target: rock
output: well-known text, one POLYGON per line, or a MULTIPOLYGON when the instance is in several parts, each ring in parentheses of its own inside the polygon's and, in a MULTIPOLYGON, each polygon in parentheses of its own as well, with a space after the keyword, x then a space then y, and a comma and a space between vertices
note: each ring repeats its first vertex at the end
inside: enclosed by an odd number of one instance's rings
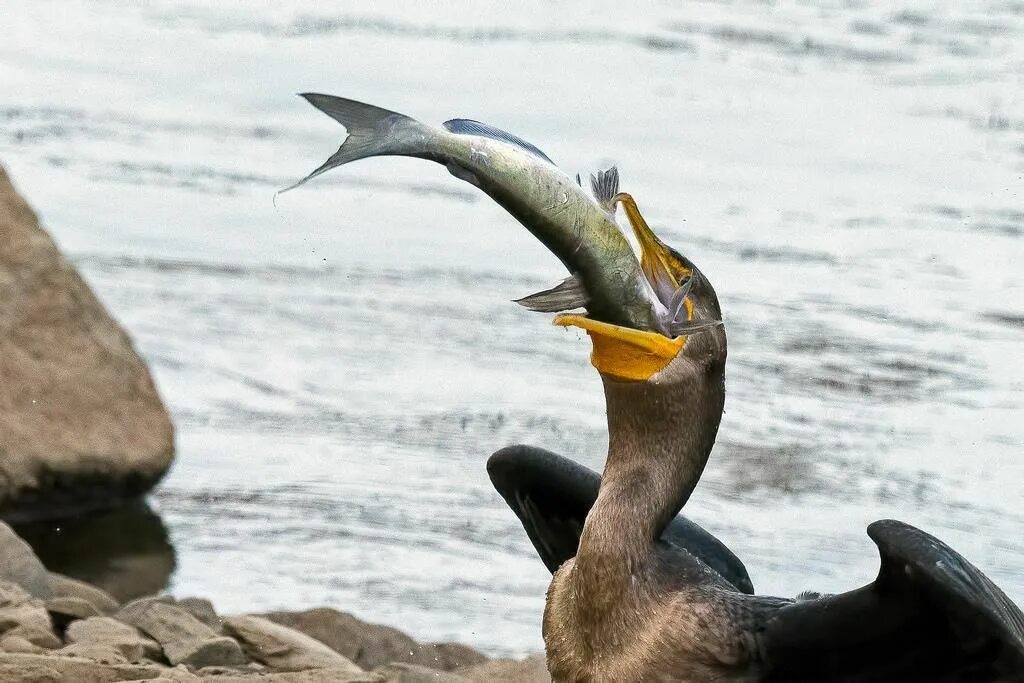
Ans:
POLYGON ((456 670, 458 674, 475 683, 550 683, 551 679, 547 669, 546 660, 544 654, 537 654, 521 660, 501 659, 493 660, 467 668, 456 670))
POLYGON ((82 657, 103 664, 128 664, 129 660, 117 649, 107 644, 84 642, 76 642, 54 651, 54 655, 82 657))
MULTIPOLYGON (((0 653, 0 681, 22 681, 34 683, 110 683, 122 681, 154 680, 160 675, 176 681, 189 680, 178 677, 183 672, 173 669, 152 665, 148 666, 134 665, 104 665, 81 657, 16 653, 0 653)), ((194 677, 190 680, 198 680, 194 677)))
POLYGON ((82 581, 50 571, 47 576, 52 598, 76 598, 86 601, 96 608, 102 614, 110 614, 118 610, 121 605, 109 593, 97 587, 82 581))
POLYGON ((166 472, 173 458, 173 428, 149 373, 127 337, 39 225, 37 217, 13 188, 5 172, 0 171, 0 327, 0 513, 6 520, 64 516, 78 511, 115 505, 147 492, 166 472))
POLYGON ((46 600, 44 604, 58 630, 63 631, 69 623, 75 620, 101 615, 100 611, 91 603, 80 598, 70 597, 58 597, 46 600))
POLYGON ((54 633, 51 629, 35 625, 21 625, 10 629, 4 633, 4 637, 11 636, 20 637, 35 645, 45 649, 53 649, 61 647, 63 643, 54 633))
POLYGON ((53 632, 50 617, 41 601, 31 599, 18 604, 10 604, 0 608, 0 633, 12 636, 19 636, 38 646, 46 648, 60 647, 62 643, 53 632))
POLYGON ((206 683, 384 683, 384 679, 379 675, 367 672, 359 673, 350 673, 345 669, 334 669, 328 668, 294 672, 283 672, 264 674, 215 675, 209 676, 204 675, 201 680, 206 683))
POLYGON ((469 680, 451 672, 443 671, 409 663, 392 663, 375 668, 374 673, 381 675, 387 683, 469 683, 469 680))
POLYGON ((116 615, 119 620, 135 626, 160 643, 166 658, 173 666, 182 663, 195 668, 220 665, 239 665, 247 662, 239 644, 231 638, 219 636, 208 626, 177 605, 158 599, 143 598, 125 605, 116 615))
POLYGON ((162 595, 150 595, 132 600, 122 606, 115 616, 123 612, 136 612, 145 607, 155 603, 175 605, 177 601, 173 596, 164 594, 162 595))
POLYGON ((204 678, 215 676, 234 676, 260 674, 267 672, 267 668, 263 665, 255 662, 248 663, 250 664, 235 666, 207 666, 194 670, 194 673, 204 678))
POLYGON ((173 664, 183 663, 190 667, 200 667, 214 663, 235 664, 241 664, 245 662, 245 657, 238 643, 229 637, 216 636, 207 640, 190 642, 164 644, 165 657, 173 664))
POLYGON ((111 647, 119 652, 130 662, 137 663, 144 659, 159 659, 163 654, 157 642, 143 635, 137 628, 108 617, 93 617, 70 623, 65 635, 69 643, 81 643, 111 647))
POLYGON ((256 616, 227 617, 223 622, 226 634, 234 636, 238 640, 249 657, 275 670, 292 671, 320 668, 346 669, 352 673, 363 673, 360 667, 318 640, 290 628, 256 616))
POLYGON ((222 629, 222 620, 217 614, 211 602, 206 599, 194 597, 187 597, 176 601, 177 605, 191 614, 206 625, 211 627, 215 632, 220 633, 222 629))
MULTIPOLYGON (((0 522, 0 579, 18 585, 34 597, 45 598, 50 596, 49 578, 45 568, 30 546, 23 540, 5 522, 0 522)), ((11 456, 4 450, 4 386, 6 379, 0 382, 0 457, 0 481, 2 481, 6 459, 11 456)), ((3 241, 2 214, 2 203, 0 203, 0 241, 3 241)), ((2 309, 4 305, 0 296, 0 331, 3 328, 2 309)), ((0 257, 0 288, 3 282, 2 257, 0 257)), ((0 359, 0 377, 4 377, 3 359, 0 359)), ((3 333, 0 332, 0 353, 3 348, 3 333)), ((2 506, 3 492, 0 484, 0 506, 2 506)), ((2 187, 3 172, 0 168, 0 187, 2 187)), ((2 189, 0 189, 0 202, 2 202, 2 189)), ((2 242, 0 242, 0 252, 2 252, 2 242)))
POLYGON ((4 635, 0 640, 0 651, 7 652, 35 653, 36 654, 46 652, 46 649, 38 646, 18 635, 4 635))
POLYGON ((322 642, 364 669, 371 670, 379 666, 396 662, 411 663, 446 671, 485 661, 485 656, 466 646, 454 647, 450 645, 420 644, 405 634, 391 627, 364 622, 349 614, 329 608, 317 608, 301 612, 278 612, 262 615, 269 620, 290 627, 322 642))
POLYGON ((161 675, 154 679, 150 679, 147 683, 200 683, 203 679, 199 676, 192 673, 184 666, 180 666, 170 669, 165 669, 161 671, 161 675))
POLYGON ((17 606, 32 600, 32 596, 24 589, 20 585, 3 580, 0 580, 0 608, 10 606, 17 606))
POLYGON ((44 630, 49 630, 52 626, 49 615, 41 601, 31 599, 19 604, 13 604, 0 608, 0 632, 5 632, 19 626, 29 625, 38 627, 44 630))
POLYGON ((488 661, 488 657, 471 647, 460 643, 448 642, 443 642, 432 645, 437 657, 434 664, 429 665, 433 668, 438 668, 437 663, 443 663, 446 670, 452 670, 470 666, 488 661))
POLYGON ((184 666, 180 666, 167 670, 162 670, 161 675, 156 678, 148 679, 146 683, 201 683, 202 678, 190 672, 184 666))
POLYGON ((59 647, 63 644, 53 631, 53 626, 49 615, 42 601, 31 597, 21 586, 0 580, 0 633, 5 637, 18 637, 38 647, 50 649, 59 647))

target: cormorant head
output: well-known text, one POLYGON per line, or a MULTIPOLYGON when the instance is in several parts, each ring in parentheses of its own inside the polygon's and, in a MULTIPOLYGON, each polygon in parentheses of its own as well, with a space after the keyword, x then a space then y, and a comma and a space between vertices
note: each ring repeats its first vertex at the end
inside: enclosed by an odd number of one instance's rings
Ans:
POLYGON ((711 283, 691 261, 657 237, 640 214, 633 197, 620 192, 613 200, 622 204, 639 243, 641 266, 656 295, 667 310, 663 331, 642 330, 598 321, 581 315, 561 314, 554 319, 556 325, 575 326, 586 330, 593 340, 592 364, 607 378, 622 381, 648 381, 658 383, 670 380, 674 374, 671 368, 697 361, 704 363, 724 362, 727 348, 719 301, 711 283))

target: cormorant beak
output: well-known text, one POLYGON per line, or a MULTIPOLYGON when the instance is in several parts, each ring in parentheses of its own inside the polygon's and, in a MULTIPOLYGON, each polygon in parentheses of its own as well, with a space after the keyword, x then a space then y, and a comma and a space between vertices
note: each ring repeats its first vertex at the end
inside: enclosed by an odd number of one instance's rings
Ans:
MULTIPOLYGON (((657 237, 641 214, 633 197, 629 193, 621 192, 612 197, 614 203, 621 204, 641 248, 640 259, 642 269, 658 297, 668 306, 673 296, 685 280, 691 276, 692 270, 681 262, 677 254, 657 237)), ((688 302, 688 320, 692 315, 692 303, 688 302)))
POLYGON ((671 339, 658 332, 642 330, 600 322, 579 314, 559 314, 553 321, 556 326, 574 326, 586 330, 593 343, 591 362, 599 372, 619 380, 644 381, 648 379, 674 359, 685 345, 686 337, 681 336, 671 339))

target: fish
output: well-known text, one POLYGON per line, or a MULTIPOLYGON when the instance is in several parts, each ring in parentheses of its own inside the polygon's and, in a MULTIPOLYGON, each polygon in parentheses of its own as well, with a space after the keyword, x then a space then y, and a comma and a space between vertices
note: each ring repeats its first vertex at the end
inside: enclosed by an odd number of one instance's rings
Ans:
POLYGON ((289 191, 334 168, 368 157, 403 156, 428 160, 443 165, 455 177, 478 188, 508 212, 555 255, 569 271, 569 276, 554 287, 517 300, 519 304, 539 312, 563 312, 583 308, 587 317, 600 323, 658 333, 671 339, 721 322, 692 320, 692 308, 682 305, 693 282, 685 266, 667 269, 664 263, 675 263, 665 247, 643 222, 631 196, 619 192, 619 174, 615 167, 591 176, 590 193, 585 190, 578 175, 573 180, 536 146, 508 132, 480 122, 463 118, 450 119, 439 126, 426 124, 408 116, 358 101, 320 93, 301 93, 306 101, 344 126, 348 134, 337 151, 320 166, 281 192, 289 191), (639 258, 616 219, 618 205, 623 205, 643 250, 639 258))

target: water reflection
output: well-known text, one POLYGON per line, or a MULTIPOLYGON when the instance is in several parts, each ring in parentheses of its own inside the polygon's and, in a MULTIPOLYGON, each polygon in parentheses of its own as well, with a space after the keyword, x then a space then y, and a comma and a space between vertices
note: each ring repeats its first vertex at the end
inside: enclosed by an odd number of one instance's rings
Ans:
POLYGON ((141 500, 118 508, 69 519, 15 525, 16 532, 30 544, 48 569, 91 583, 105 590, 122 602, 144 595, 161 592, 165 588, 176 565, 175 551, 162 519, 146 502, 141 500))

